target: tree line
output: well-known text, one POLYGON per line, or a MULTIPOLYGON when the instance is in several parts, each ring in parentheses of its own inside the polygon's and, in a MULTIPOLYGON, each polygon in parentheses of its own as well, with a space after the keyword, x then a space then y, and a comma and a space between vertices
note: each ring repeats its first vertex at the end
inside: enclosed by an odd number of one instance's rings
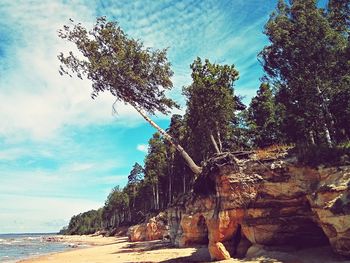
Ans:
POLYGON ((182 88, 186 101, 186 111, 184 115, 172 115, 168 129, 163 130, 147 116, 158 111, 166 113, 178 104, 165 96, 165 90, 173 87, 170 78, 172 74, 165 50, 153 50, 144 48, 141 42, 129 38, 115 22, 109 22, 104 18, 100 18, 90 33, 79 24, 72 28, 67 26, 59 33, 61 37, 75 43, 87 60, 80 60, 71 53, 66 57, 60 53, 59 58, 62 63, 61 74, 70 74, 69 70, 80 77, 84 75, 93 82, 93 97, 105 90, 110 91, 116 98, 130 104, 149 122, 158 130, 149 141, 148 153, 145 158, 143 167, 136 162, 130 172, 127 185, 123 188, 115 187, 108 197, 103 208, 97 211, 89 212, 73 217, 67 229, 68 233, 82 232, 73 230, 80 224, 87 224, 86 229, 112 229, 124 224, 137 223, 146 218, 148 214, 167 208, 175 199, 189 191, 192 184, 201 170, 202 164, 212 156, 224 152, 262 148, 277 144, 292 144, 304 149, 315 147, 322 147, 332 152, 349 147, 350 129, 350 48, 349 40, 350 0, 330 0, 325 8, 318 7, 316 0, 279 0, 277 6, 266 23, 264 31, 270 42, 257 56, 265 71, 256 95, 247 106, 243 104, 242 97, 235 93, 234 84, 239 77, 239 73, 234 65, 221 65, 198 57, 191 65, 192 84, 182 88))

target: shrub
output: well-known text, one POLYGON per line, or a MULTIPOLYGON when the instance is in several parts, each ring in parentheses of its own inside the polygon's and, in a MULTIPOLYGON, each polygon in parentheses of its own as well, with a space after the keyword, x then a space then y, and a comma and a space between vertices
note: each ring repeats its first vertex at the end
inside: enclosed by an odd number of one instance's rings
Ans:
POLYGON ((320 145, 304 146, 301 145, 294 148, 291 152, 291 154, 296 154, 299 162, 305 165, 308 165, 312 167, 316 167, 320 165, 328 166, 337 165, 346 165, 350 164, 350 148, 346 146, 341 145, 333 147, 329 147, 324 145, 320 145))

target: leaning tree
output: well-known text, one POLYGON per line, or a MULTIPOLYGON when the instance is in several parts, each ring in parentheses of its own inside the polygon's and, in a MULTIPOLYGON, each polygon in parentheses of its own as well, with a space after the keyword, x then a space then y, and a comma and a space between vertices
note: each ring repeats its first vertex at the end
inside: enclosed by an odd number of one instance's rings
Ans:
POLYGON ((149 118, 148 114, 153 115, 157 112, 168 114, 173 107, 177 107, 176 103, 165 95, 165 91, 172 89, 172 84, 171 77, 173 74, 166 56, 166 49, 162 50, 152 49, 144 47, 143 43, 126 35, 116 22, 107 21, 105 17, 100 17, 97 21, 93 28, 89 31, 79 23, 75 24, 71 19, 71 26, 66 25, 58 31, 59 37, 75 44, 82 56, 78 56, 71 51, 66 56, 61 52, 58 56, 61 63, 60 70, 60 75, 67 74, 70 76, 75 75, 81 78, 85 77, 92 82, 92 98, 94 98, 101 92, 108 91, 115 97, 116 101, 121 101, 132 106, 148 122, 162 134, 162 136, 175 146, 188 165, 195 174, 199 174, 201 170, 183 148, 168 134, 154 122, 149 118))

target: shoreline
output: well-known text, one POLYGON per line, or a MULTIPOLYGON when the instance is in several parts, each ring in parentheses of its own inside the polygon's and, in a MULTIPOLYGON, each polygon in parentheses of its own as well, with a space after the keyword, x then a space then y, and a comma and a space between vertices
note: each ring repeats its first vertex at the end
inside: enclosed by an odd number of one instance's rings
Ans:
POLYGON ((46 253, 23 258, 13 262, 19 263, 26 262, 36 262, 36 260, 40 260, 40 258, 45 257, 54 256, 58 254, 74 251, 91 248, 97 246, 112 244, 116 241, 116 237, 108 237, 89 235, 57 235, 53 234, 43 238, 44 242, 51 243, 64 243, 68 245, 65 250, 53 252, 46 253))

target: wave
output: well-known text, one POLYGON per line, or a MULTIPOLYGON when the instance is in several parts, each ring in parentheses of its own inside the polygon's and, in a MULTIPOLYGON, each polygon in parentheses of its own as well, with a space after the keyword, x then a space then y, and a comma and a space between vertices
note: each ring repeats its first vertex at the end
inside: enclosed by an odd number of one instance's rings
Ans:
POLYGON ((40 236, 37 237, 27 237, 22 239, 27 240, 31 240, 29 241, 34 240, 39 240, 43 238, 40 236))
POLYGON ((11 239, 1 239, 0 241, 0 245, 21 245, 23 242, 23 240, 11 239))

